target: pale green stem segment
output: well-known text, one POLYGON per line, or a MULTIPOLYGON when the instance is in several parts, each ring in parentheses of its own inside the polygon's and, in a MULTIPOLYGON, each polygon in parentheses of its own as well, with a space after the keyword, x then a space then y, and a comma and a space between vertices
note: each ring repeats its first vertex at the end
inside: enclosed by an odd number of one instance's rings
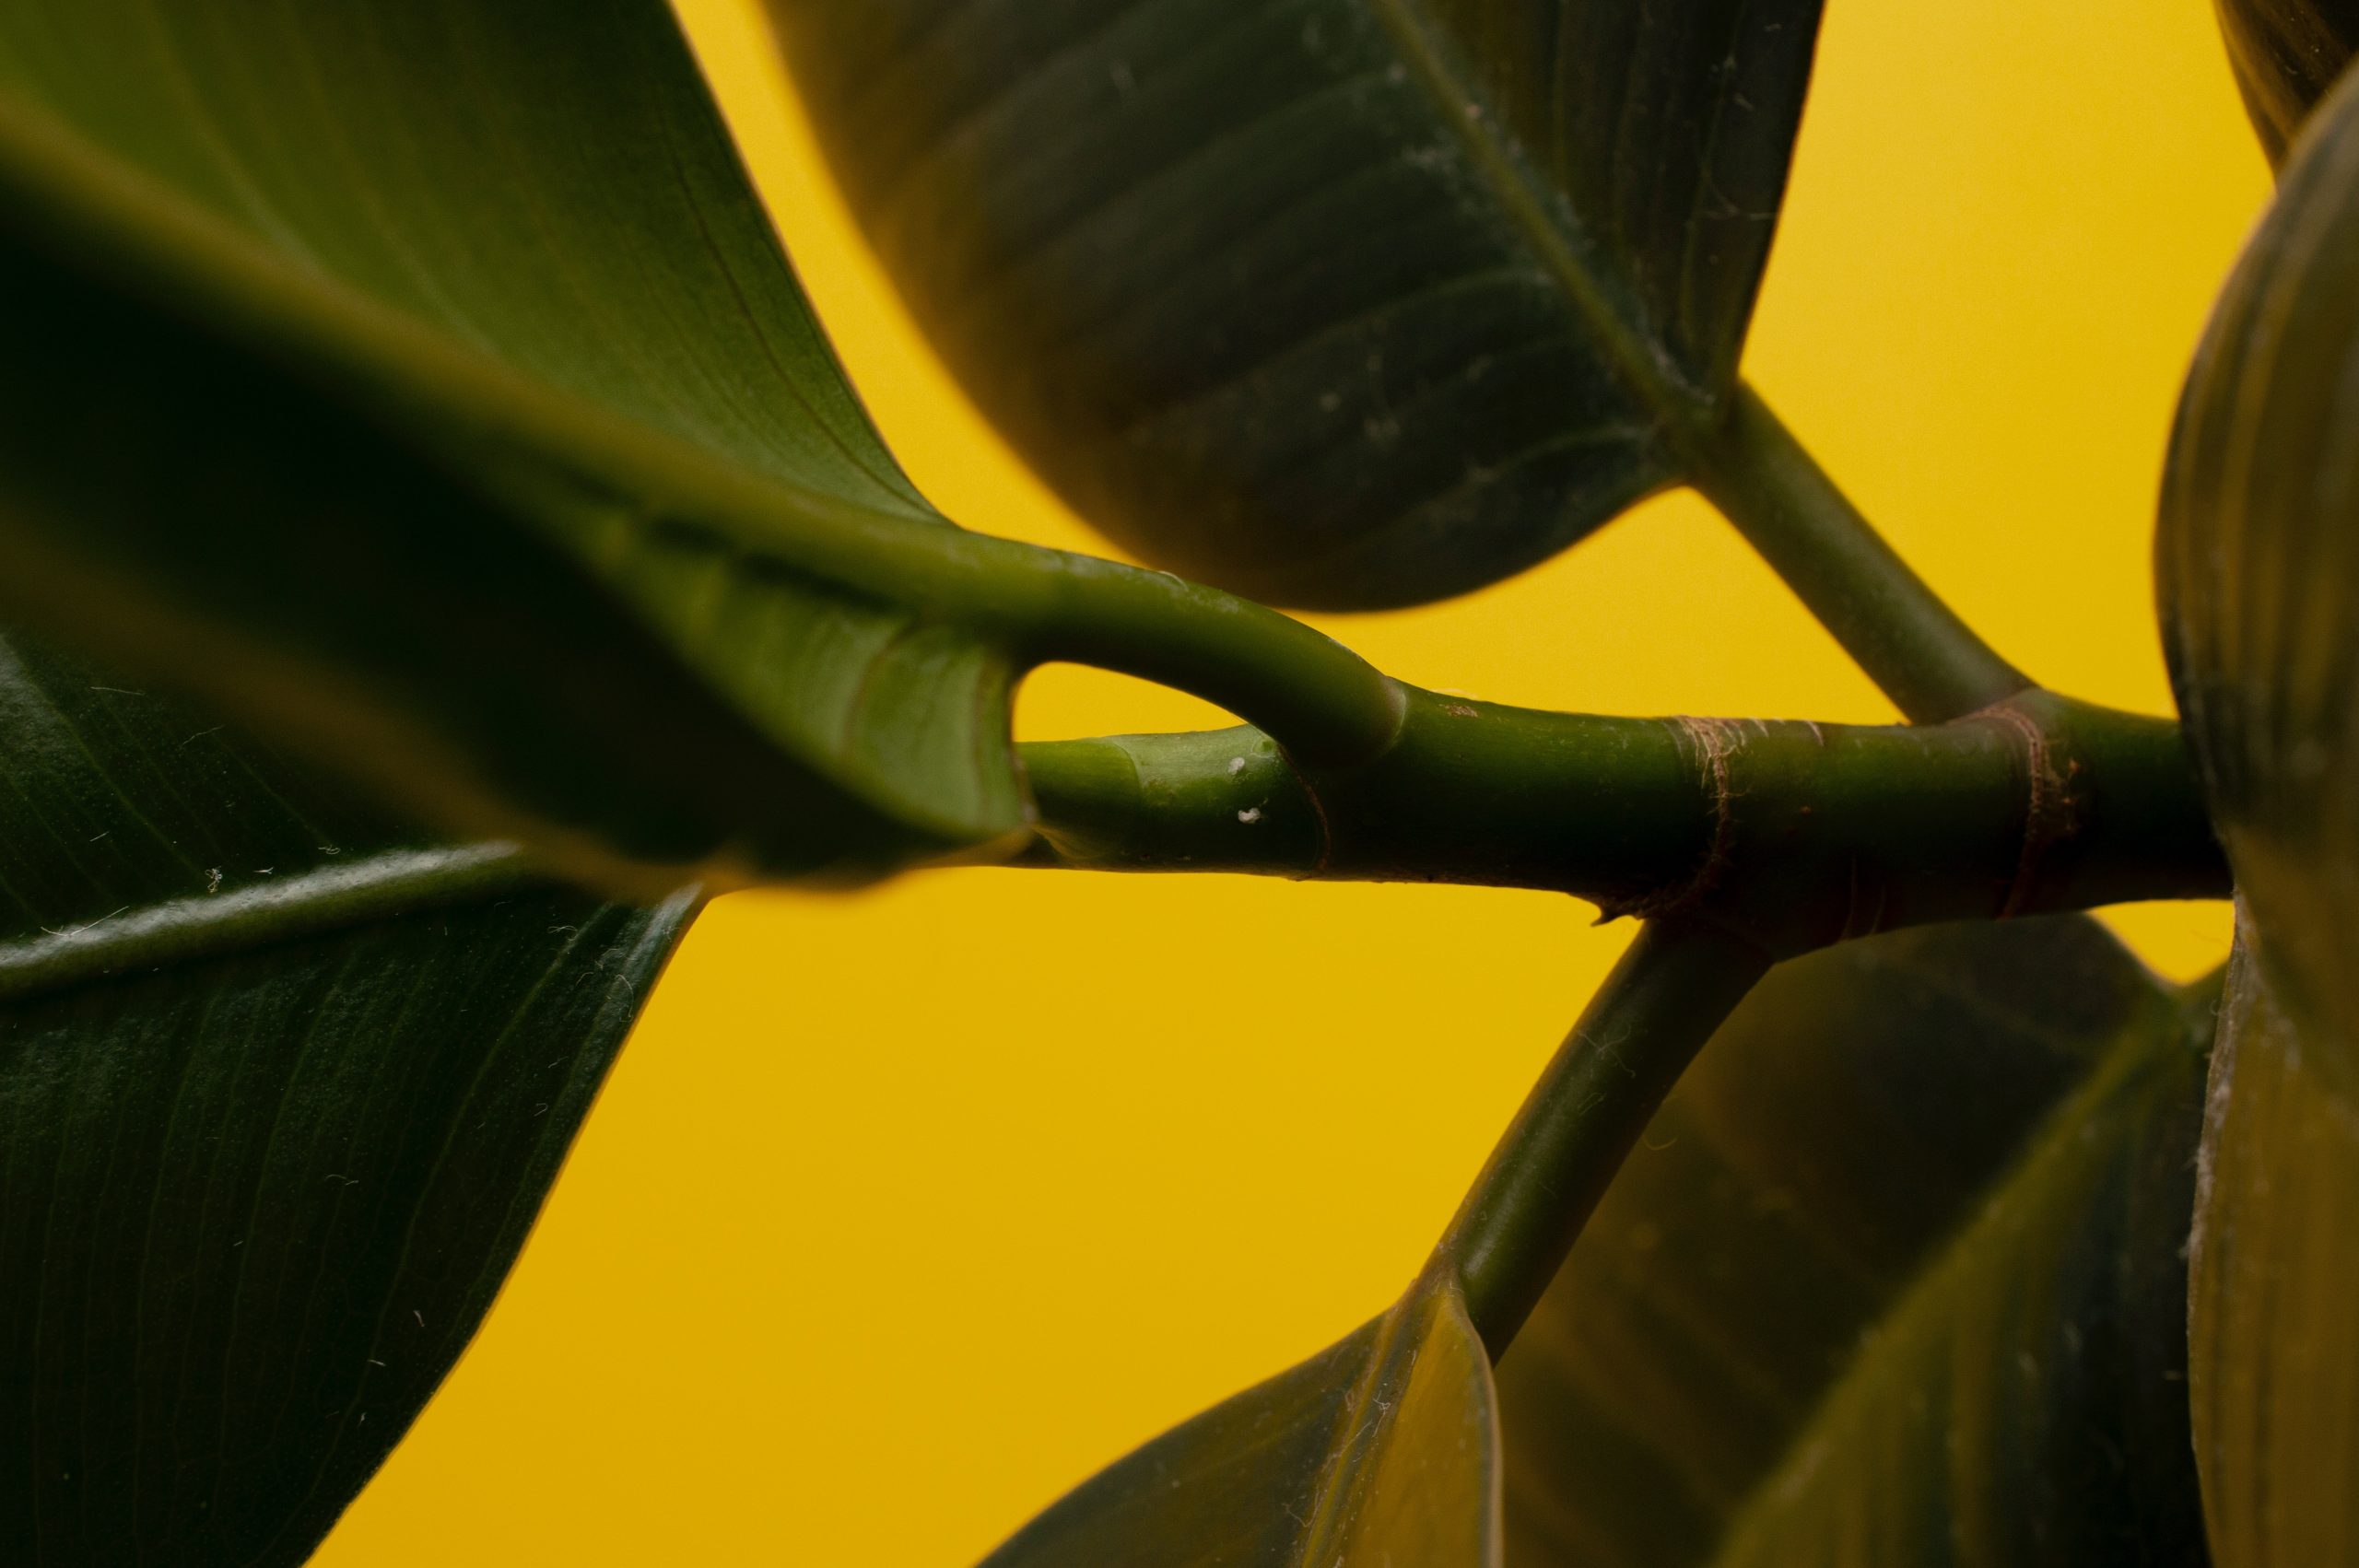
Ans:
POLYGON ((2035 685, 1977 635, 1889 546, 1751 387, 1739 387, 1716 434, 1699 444, 1695 485, 1732 523, 1867 673, 1913 722, 1937 723, 1989 707, 2035 685))
POLYGON ((1590 1003, 1505 1133, 1436 1249, 1432 1267, 1456 1271, 1471 1319, 1495 1361, 1504 1352, 1571 1250, 1582 1228, 1640 1134, 1697 1051, 1770 965, 1767 954, 1708 925, 1658 921, 1645 926, 1590 1003))

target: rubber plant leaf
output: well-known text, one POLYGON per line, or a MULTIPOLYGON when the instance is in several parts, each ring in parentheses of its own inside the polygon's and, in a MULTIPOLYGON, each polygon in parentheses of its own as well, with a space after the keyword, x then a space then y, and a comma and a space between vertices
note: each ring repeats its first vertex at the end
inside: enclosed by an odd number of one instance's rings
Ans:
POLYGON ((1996 926, 1932 927, 1849 944, 1778 968, 1722 1028, 1654 1119, 1539 1307, 1499 1365, 1508 1565, 1614 1563, 1629 1568, 1770 1568, 1774 1565, 2199 1565, 2205 1560, 2186 1398, 2185 1241, 2212 1010, 2173 997, 2094 921, 2066 917, 1996 926))
POLYGON ((2198 1445, 2215 1553, 2223 1568, 2339 1561, 2359 1549, 2359 1346, 2347 1308, 2353 1281, 2347 1227, 2359 1172, 2359 982, 2349 959, 2359 904, 2359 749, 2349 719, 2359 699, 2359 649, 2349 633, 2359 590, 2359 433, 2351 400, 2359 363, 2359 85, 2349 74, 2316 111, 2210 323, 2184 394, 2164 486, 2157 549, 2160 614, 2174 685, 2239 892, 2239 942, 2215 1060, 2192 1313, 2198 1445))
POLYGON ((2195 1563, 2202 1560, 2185 1400, 2184 1239, 2202 1097, 2201 1039, 2184 1008, 2093 923, 2071 919, 1998 928, 1936 928, 1850 946, 1779 968, 1729 1019, 1653 1125, 1513 1347, 1484 1344, 1448 1268, 1430 1269, 1387 1315, 1319 1355, 1157 1438, 1076 1489, 1003 1547, 989 1568, 1133 1562, 1157 1568, 1330 1568, 1336 1562, 1464 1568, 1563 1563, 2195 1563))
POLYGON ((1497 1428, 1489 1361, 1455 1284, 1438 1274, 1420 1281, 1390 1312, 1318 1356, 1217 1406, 1142 1447, 1067 1495, 985 1560, 985 1568, 1380 1568, 1391 1562, 1441 1567, 1496 1563, 1500 1539, 1497 1428))
POLYGON ((2321 1078, 2310 1032, 2295 1023, 2275 995, 2248 925, 2241 930, 2212 1069, 2212 1092, 2202 1150, 2202 1186, 2191 1246, 2190 1387, 2206 1505, 2217 1560, 2226 1568, 2350 1561, 2359 1550, 2359 1504, 2353 1502, 2359 1447, 2348 1413, 2359 1406, 2359 1342, 2348 1307, 2355 1278, 2350 1239, 2359 1223, 2359 1108, 2321 1078))
POLYGON ((2359 740, 2348 720, 2359 700, 2359 647, 2349 636, 2359 582, 2359 431, 2350 389, 2359 382, 2359 87, 2347 83, 2324 104, 2216 307, 2186 385, 2164 485, 2157 543, 2158 599, 2172 681, 2211 805, 2272 977, 2290 1013, 2306 1030, 2320 1078, 2359 1102, 2359 971, 2350 963, 2349 937, 2359 925, 2359 740))
MULTIPOLYGON (((147 678, 193 685, 241 719, 334 757, 437 821, 530 840, 574 874, 640 891, 803 875, 874 876, 910 860, 985 851, 1023 833, 1027 809, 1007 740, 1010 685, 1031 661, 1137 648, 1215 601, 1206 590, 955 530, 913 492, 868 425, 821 336, 663 0, 426 0, 261 8, 194 0, 20 0, 0 15, 0 285, 14 302, 0 328, 0 608, 147 678)), ((1264 623, 1213 604, 1224 636, 1264 623)))
POLYGON ((856 212, 918 314, 975 398, 1081 513, 1147 559, 1270 602, 1346 609, 1422 603, 1506 577, 1583 537, 1647 493, 1691 475, 1690 440, 1725 404, 1780 205, 1814 47, 1821 0, 1153 0, 1123 6, 1086 0, 768 0, 790 62, 856 212))
POLYGON ((2272 167, 2281 167, 2310 111, 2331 88, 2359 41, 2359 5, 2353 0, 2216 0, 2221 26, 2240 94, 2272 167))
POLYGON ((452 847, 388 819, 194 708, 11 638, 0 646, 0 1560, 24 1564, 291 1564, 302 1562, 419 1412, 488 1309, 642 1000, 692 913, 690 895, 643 910, 552 887, 500 846, 452 847))

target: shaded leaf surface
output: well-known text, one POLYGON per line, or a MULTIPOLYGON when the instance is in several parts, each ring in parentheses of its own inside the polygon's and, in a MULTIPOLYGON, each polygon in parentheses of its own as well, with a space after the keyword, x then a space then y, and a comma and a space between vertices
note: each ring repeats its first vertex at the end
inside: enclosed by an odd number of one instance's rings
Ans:
POLYGON ((2352 1305, 2359 1281, 2351 1238, 2359 1234, 2359 1110, 2320 1078, 2314 1037, 2279 1005, 2248 926, 2241 928, 2212 1061, 2197 1221, 2191 1247, 2190 1383, 2207 1515, 2218 1561, 2231 1568, 2351 1562, 2359 1549, 2359 1347, 2352 1305))
POLYGON ((2186 1398, 2185 1262, 2209 1003, 2188 1010, 2090 920, 1925 929, 1846 947, 1779 968, 1738 1009, 1656 1118, 1493 1381, 1456 1289, 1422 1279, 1390 1314, 1323 1353, 1158 1438, 1079 1488, 1000 1550, 994 1568, 1060 1564, 2199 1564, 2205 1560, 2186 1398))
POLYGON ((198 712, 21 644, 0 645, 0 1556, 11 1563, 299 1563, 413 1421, 474 1332, 518 1249, 653 977, 689 918, 685 901, 644 912, 502 878, 413 874, 390 903, 381 893, 405 871, 458 862, 198 712), (41 965, 78 942, 89 961, 65 977, 41 965))
POLYGON ((803 90, 860 216, 913 305, 976 398, 1084 515, 1153 560, 1268 600, 1337 608, 1414 603, 1474 588, 1554 554, 1684 471, 1675 428, 1706 415, 1728 391, 1780 204, 1815 40, 1819 0, 1713 0, 1672 6, 1595 0, 769 0, 803 90))
POLYGON ((981 626, 942 583, 958 543, 886 456, 830 356, 661 0, 251 7, 183 0, 23 0, 0 13, 0 284, 18 304, 0 325, 0 591, 14 614, 212 696, 394 784, 406 800, 475 828, 530 834, 588 874, 640 885, 820 872, 853 876, 1009 835, 1024 814, 1005 738, 1010 627, 981 626))
POLYGON ((1509 1564, 1644 1565, 2198 1563, 2203 1560, 2185 1397, 2184 1263, 2201 1082, 2198 1031, 2144 970, 2093 922, 2077 919, 1914 930, 1847 946, 1778 968, 1723 1027, 1655 1119, 1499 1372, 1509 1564))
POLYGON ((2351 0, 2215 0, 2224 36, 2240 94, 2272 166, 2281 166, 2309 111, 2330 89, 2359 41, 2359 5, 2351 0))
POLYGON ((1390 1313, 1319 1355, 1173 1429, 1077 1488, 987 1558, 984 1568, 1378 1568, 1388 1563, 1477 1567, 1498 1561, 1497 1435, 1489 1363, 1454 1286, 1421 1282, 1390 1313))
POLYGON ((2327 102, 2243 256, 2208 328, 2185 390, 2164 487, 2156 551, 2161 618, 2173 684, 2221 837, 2289 1010, 2317 1024, 2312 1068, 2359 1104, 2359 970, 2350 963, 2349 934, 2359 928, 2359 643, 2351 637, 2359 578, 2359 420, 2352 389, 2359 384, 2359 83, 2347 82, 2327 102))

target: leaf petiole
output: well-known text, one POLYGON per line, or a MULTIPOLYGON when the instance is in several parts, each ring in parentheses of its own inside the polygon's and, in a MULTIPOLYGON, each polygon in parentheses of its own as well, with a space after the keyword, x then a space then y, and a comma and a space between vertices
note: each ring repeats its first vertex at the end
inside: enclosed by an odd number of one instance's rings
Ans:
POLYGON ((1493 1153, 1437 1247, 1431 1266, 1456 1271, 1472 1321, 1496 1362, 1539 1300, 1637 1138, 1696 1054, 1771 965, 1770 955, 1741 939, 1702 922, 1649 921, 1641 930, 1583 1013, 1493 1153))
POLYGON ((1754 390, 1741 383, 1715 432, 1699 443, 1696 487, 1723 513, 1882 690, 1915 723, 1938 723, 1989 707, 2034 685, 1944 603, 1878 533, 1754 390))

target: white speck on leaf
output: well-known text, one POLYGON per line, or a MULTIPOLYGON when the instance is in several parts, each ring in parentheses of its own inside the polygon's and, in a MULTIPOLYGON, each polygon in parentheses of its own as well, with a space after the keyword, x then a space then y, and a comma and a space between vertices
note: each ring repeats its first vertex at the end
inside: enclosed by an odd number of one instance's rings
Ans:
POLYGON ((1227 773, 1233 777, 1241 773, 1247 766, 1247 759, 1243 756, 1237 756, 1230 759, 1227 766, 1227 773))
POLYGON ((1236 813, 1239 824, 1251 825, 1259 822, 1263 814, 1260 806, 1240 810, 1236 813))

